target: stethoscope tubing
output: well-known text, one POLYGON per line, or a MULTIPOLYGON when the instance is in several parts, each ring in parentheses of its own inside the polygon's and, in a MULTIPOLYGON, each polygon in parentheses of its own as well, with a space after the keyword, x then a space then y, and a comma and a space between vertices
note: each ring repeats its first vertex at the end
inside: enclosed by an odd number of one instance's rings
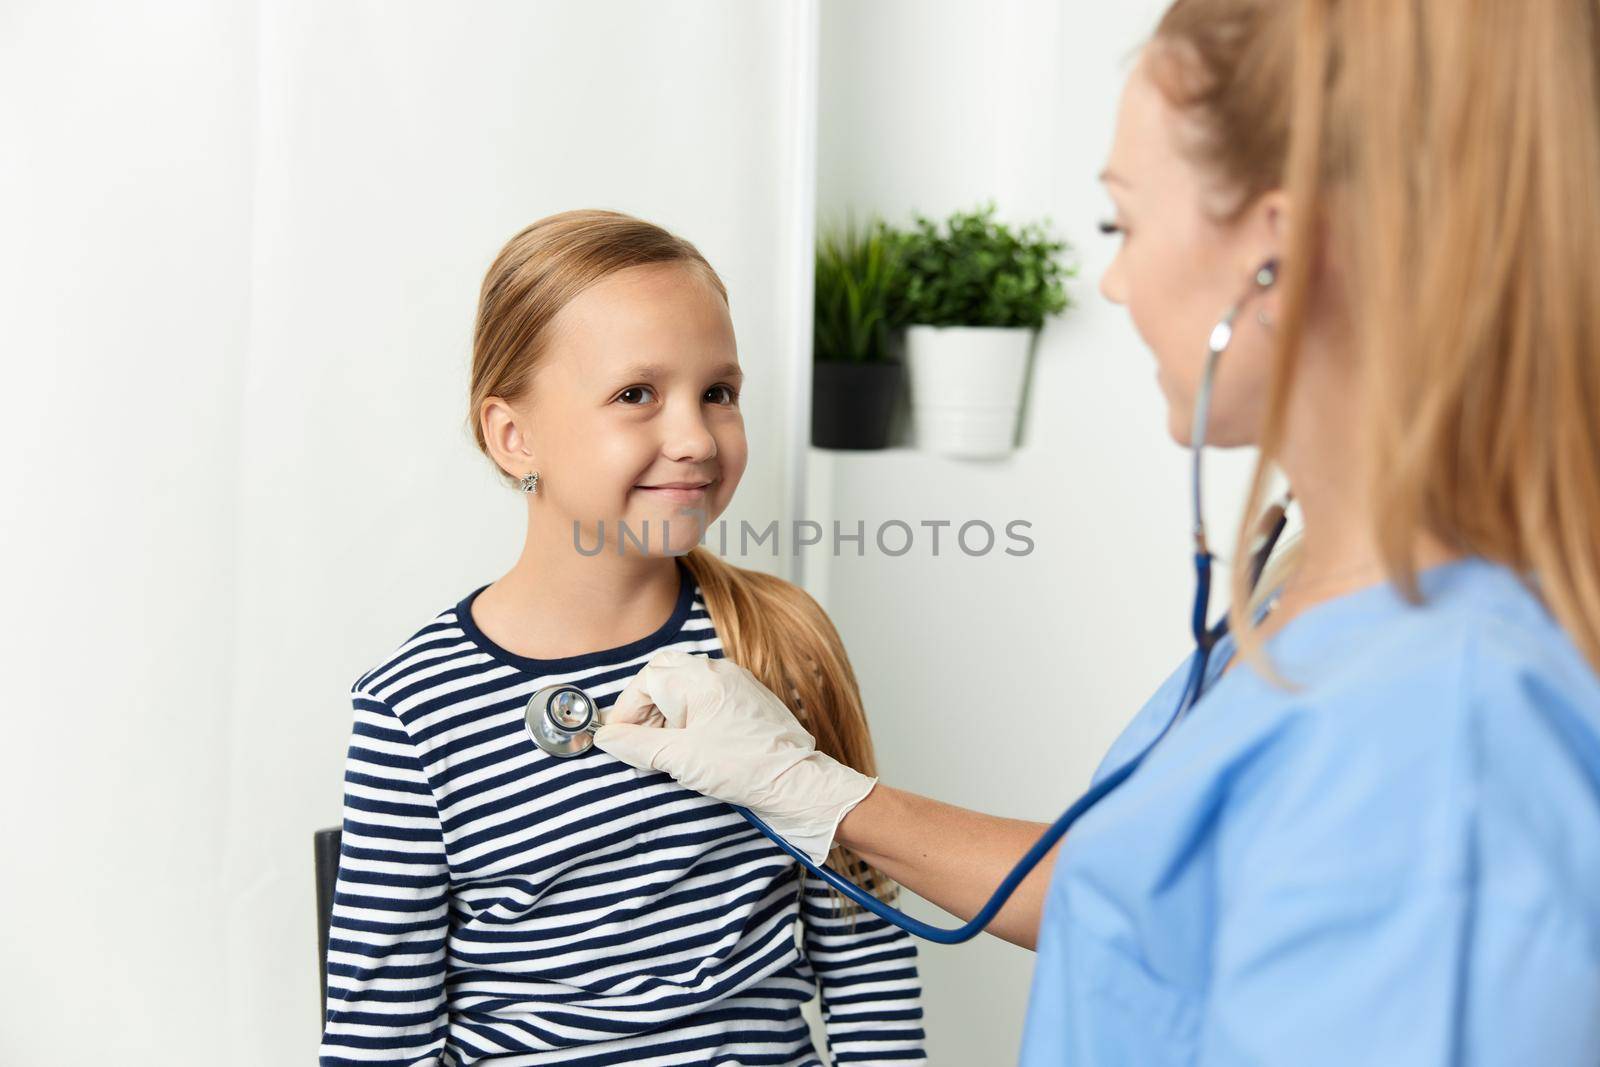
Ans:
POLYGON ((1143 758, 1142 754, 1085 793, 1050 826, 1006 876, 985 904, 971 920, 959 927, 945 928, 926 923, 877 898, 825 865, 817 865, 752 812, 734 805, 734 810, 812 873, 867 911, 916 936, 933 943, 956 944, 970 940, 984 930, 1009 900, 1017 888, 1076 821, 1131 775, 1143 758))

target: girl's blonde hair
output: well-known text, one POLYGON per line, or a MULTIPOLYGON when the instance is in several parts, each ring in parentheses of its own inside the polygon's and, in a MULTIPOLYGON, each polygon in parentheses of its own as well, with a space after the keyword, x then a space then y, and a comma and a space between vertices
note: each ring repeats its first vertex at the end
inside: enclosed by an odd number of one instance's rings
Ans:
MULTIPOLYGON (((1286 189, 1292 216, 1280 283, 1285 292, 1260 455, 1238 539, 1241 560, 1281 448, 1315 263, 1334 261, 1342 266, 1362 377, 1361 451, 1383 565, 1409 601, 1420 600, 1413 546, 1423 530, 1456 549, 1511 566, 1540 595, 1592 666, 1600 670, 1600 259, 1600 10, 1585 0, 1176 0, 1155 31, 1151 70, 1167 98, 1199 120, 1198 158, 1237 192, 1235 214, 1268 189, 1286 189)), ((1261 660, 1247 611, 1247 568, 1236 567, 1229 615, 1242 650, 1261 660)))
MULTIPOLYGON (((482 285, 472 356, 469 422, 479 449, 489 456, 482 425, 484 405, 491 396, 517 400, 527 391, 534 370, 549 341, 549 326, 561 309, 585 289, 618 270, 646 264, 676 263, 701 273, 726 302, 726 287, 695 246, 651 223, 614 211, 576 210, 548 216, 523 229, 506 243, 489 269, 482 285)), ((699 545, 682 558, 697 584, 726 656, 748 670, 787 705, 816 740, 817 749, 864 774, 876 776, 875 756, 856 677, 837 631, 816 601, 798 586, 765 573, 734 567, 699 545)), ((829 856, 831 866, 882 900, 895 900, 899 889, 890 879, 839 845, 829 856)), ((836 912, 844 898, 832 891, 836 912)))

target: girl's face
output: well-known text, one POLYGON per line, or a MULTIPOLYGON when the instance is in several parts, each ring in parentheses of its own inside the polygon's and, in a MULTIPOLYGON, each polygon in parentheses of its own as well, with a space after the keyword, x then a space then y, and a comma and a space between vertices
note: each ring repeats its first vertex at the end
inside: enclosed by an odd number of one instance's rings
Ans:
MULTIPOLYGON (((1136 330, 1155 356, 1157 380, 1168 404, 1168 431, 1179 444, 1190 444, 1194 403, 1200 384, 1210 332, 1224 311, 1244 293, 1259 266, 1276 255, 1285 204, 1280 193, 1267 193, 1231 223, 1217 223, 1216 198, 1222 194, 1180 148, 1192 132, 1185 117, 1173 108, 1148 73, 1149 48, 1128 80, 1120 103, 1112 150, 1102 179, 1117 209, 1114 224, 1121 234, 1121 247, 1099 283, 1103 296, 1128 308, 1136 330)), ((1271 352, 1269 329, 1256 318, 1262 310, 1271 322, 1279 313, 1275 290, 1253 297, 1234 322, 1234 338, 1218 363, 1207 430, 1208 444, 1239 445, 1255 442, 1264 413, 1271 352)))
POLYGON ((583 533, 582 548, 593 553, 599 521, 605 521, 605 552, 656 555, 688 553, 730 501, 747 464, 747 446, 739 400, 742 378, 728 306, 701 270, 687 263, 666 263, 627 268, 607 276, 567 304, 551 323, 552 336, 523 401, 514 405, 532 470, 540 471, 540 487, 529 506, 557 521, 569 538, 576 522, 583 533), (631 531, 628 539, 619 538, 619 524, 631 531), (699 489, 667 489, 682 483, 699 489))

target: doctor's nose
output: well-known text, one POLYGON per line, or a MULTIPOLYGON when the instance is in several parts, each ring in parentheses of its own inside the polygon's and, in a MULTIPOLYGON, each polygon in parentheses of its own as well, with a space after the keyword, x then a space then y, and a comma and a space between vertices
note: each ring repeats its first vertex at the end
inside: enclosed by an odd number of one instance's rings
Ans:
POLYGON ((1121 305, 1126 304, 1126 294, 1120 262, 1121 258, 1120 253, 1107 267, 1101 276, 1098 287, 1101 294, 1105 299, 1114 304, 1121 305))

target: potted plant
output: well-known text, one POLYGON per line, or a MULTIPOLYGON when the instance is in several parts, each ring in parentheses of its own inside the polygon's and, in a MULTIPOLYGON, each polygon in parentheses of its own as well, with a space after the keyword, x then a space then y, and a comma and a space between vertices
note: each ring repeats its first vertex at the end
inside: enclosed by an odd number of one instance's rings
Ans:
POLYGON ((1039 222, 1015 228, 995 220, 993 202, 976 210, 953 212, 942 227, 918 214, 913 228, 896 236, 899 261, 894 319, 907 324, 905 337, 915 443, 921 449, 948 456, 983 458, 1007 455, 1014 447, 1029 361, 1038 332, 1047 316, 1060 313, 1070 305, 1063 281, 1077 272, 1061 256, 1070 247, 1039 222))
POLYGON ((817 447, 836 449, 882 449, 888 445, 890 418, 904 378, 903 364, 892 355, 892 297, 900 282, 895 236, 876 218, 862 227, 850 222, 824 235, 818 243, 815 271, 812 442, 817 447))

